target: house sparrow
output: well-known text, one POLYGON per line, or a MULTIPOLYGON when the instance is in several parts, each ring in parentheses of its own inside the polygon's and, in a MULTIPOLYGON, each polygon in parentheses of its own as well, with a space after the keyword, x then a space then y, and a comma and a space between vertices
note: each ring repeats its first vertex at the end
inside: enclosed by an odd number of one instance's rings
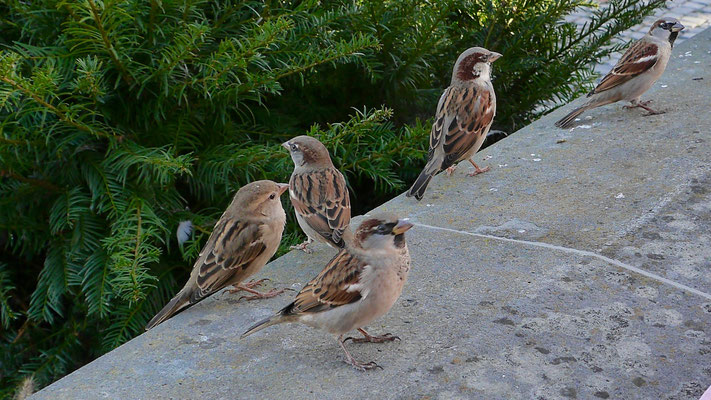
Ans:
POLYGON ((257 331, 276 324, 290 322, 298 322, 327 331, 338 336, 338 341, 346 356, 345 362, 360 370, 372 369, 378 367, 374 362, 366 363, 358 363, 344 346, 345 341, 382 343, 400 338, 389 334, 378 336, 372 336, 362 328, 389 311, 399 297, 406 281, 410 267, 410 258, 404 235, 413 225, 405 220, 399 219, 391 215, 372 217, 364 221, 355 232, 353 240, 349 240, 346 248, 341 250, 316 277, 304 286, 293 302, 272 316, 261 321, 249 328, 242 336, 243 338, 257 331), (363 338, 357 339, 349 338, 343 339, 344 334, 356 328, 363 334, 363 338))
POLYGON ((662 113, 648 107, 648 102, 640 102, 640 96, 646 92, 657 80, 663 73, 670 57, 673 44, 679 33, 685 27, 675 18, 663 18, 656 21, 646 35, 634 43, 624 54, 613 69, 600 82, 594 90, 587 95, 590 99, 583 105, 575 109, 555 124, 558 128, 566 128, 572 125, 576 117, 587 110, 624 100, 631 103, 627 108, 633 108, 640 107, 646 110, 652 115, 662 113))
POLYGON ((310 252, 306 246, 314 240, 319 240, 335 248, 344 248, 343 234, 349 227, 351 212, 349 194, 344 177, 333 165, 326 147, 315 138, 307 136, 298 136, 282 144, 288 150, 295 165, 289 184, 289 190, 290 198, 295 210, 297 221, 304 232, 308 236, 308 240, 300 245, 292 247, 310 252))
POLYGON ((263 281, 240 283, 260 270, 276 252, 280 243, 286 220, 286 216, 280 200, 280 195, 288 189, 288 185, 263 180, 249 183, 238 190, 231 203, 215 225, 213 231, 194 265, 189 279, 183 288, 146 326, 147 330, 159 324, 180 311, 200 301, 227 286, 234 285, 236 291, 243 290, 253 294, 249 299, 274 297, 285 290, 273 290, 267 293, 260 293, 252 288, 263 281))
POLYGON ((478 47, 468 49, 460 55, 455 64, 450 85, 443 93, 438 103, 436 117, 431 130, 428 161, 420 175, 407 193, 408 197, 414 196, 417 200, 421 199, 431 179, 439 172, 446 169, 449 176, 454 171, 456 162, 467 160, 475 167, 475 172, 467 175, 472 176, 488 171, 489 167, 483 169, 478 167, 471 158, 480 148, 486 137, 496 113, 496 96, 490 79, 491 63, 500 58, 501 54, 478 47))

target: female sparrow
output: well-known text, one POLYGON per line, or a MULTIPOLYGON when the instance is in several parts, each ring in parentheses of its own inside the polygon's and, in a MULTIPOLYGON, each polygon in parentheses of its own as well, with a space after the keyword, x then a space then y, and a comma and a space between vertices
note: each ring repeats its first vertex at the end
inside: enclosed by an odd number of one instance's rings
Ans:
POLYGON ((496 112, 496 96, 490 79, 491 63, 500 58, 501 54, 478 47, 465 50, 458 58, 454 66, 451 83, 440 98, 435 119, 430 135, 428 162, 407 194, 408 198, 413 196, 420 201, 430 181, 436 174, 445 169, 450 176, 455 168, 454 164, 467 159, 475 168, 475 172, 467 175, 472 176, 488 171, 489 167, 482 169, 477 166, 471 158, 480 148, 490 128, 496 112))
POLYGON ((400 338, 389 334, 378 336, 372 336, 362 327, 388 312, 400 295, 407 278, 410 267, 410 258, 403 234, 414 225, 390 215, 372 217, 364 221, 355 232, 353 240, 349 240, 346 248, 341 250, 326 266, 323 270, 300 291, 293 302, 272 316, 259 322, 247 330, 241 337, 244 337, 272 325, 288 322, 298 322, 327 331, 338 336, 338 341, 346 356, 346 362, 359 370, 372 369, 378 367, 374 362, 358 363, 344 347, 345 340, 351 339, 355 342, 372 342, 379 343, 400 338), (359 339, 347 338, 343 339, 344 334, 356 328, 365 336, 359 339))
POLYGON ((289 151, 295 167, 290 179, 289 186, 290 198, 295 210, 297 221, 304 232, 308 236, 308 240, 300 245, 293 247, 309 252, 306 246, 314 240, 319 240, 335 248, 340 248, 344 246, 343 235, 350 223, 351 213, 349 194, 344 177, 334 166, 325 146, 315 138, 307 136, 298 136, 282 144, 289 151))
POLYGON ((647 34, 632 45, 623 55, 611 72, 605 76, 594 90, 587 95, 590 99, 583 105, 575 109, 555 124, 559 128, 567 128, 574 123, 575 118, 587 110, 624 100, 632 104, 624 108, 633 108, 640 107, 648 111, 651 115, 663 113, 647 107, 649 102, 640 102, 640 96, 646 92, 658 79, 664 71, 671 54, 673 44, 679 33, 685 27, 673 18, 661 18, 654 23, 647 34))
POLYGON ((178 312, 200 301, 227 286, 234 285, 235 291, 242 290, 255 294, 249 299, 274 297, 285 290, 273 290, 267 293, 261 293, 252 289, 262 281, 240 284, 261 269, 275 253, 280 243, 286 220, 286 216, 280 200, 280 195, 288 189, 288 185, 263 180, 250 183, 239 189, 228 208, 219 219, 193 267, 189 280, 178 294, 159 312, 147 323, 146 330, 150 329, 171 317, 178 312))

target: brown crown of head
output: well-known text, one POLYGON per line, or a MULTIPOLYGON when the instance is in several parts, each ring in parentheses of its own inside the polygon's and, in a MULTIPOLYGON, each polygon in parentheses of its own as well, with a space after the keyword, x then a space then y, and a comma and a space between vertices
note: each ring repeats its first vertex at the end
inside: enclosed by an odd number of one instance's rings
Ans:
MULTIPOLYGON (((326 147, 317 139, 313 137, 304 135, 293 138, 285 143, 285 147, 296 145, 296 149, 302 153, 305 163, 327 163, 328 165, 332 165, 329 153, 326 147)), ((290 147, 289 151, 293 151, 290 147)))
POLYGON ((244 213, 260 209, 268 202, 280 202, 279 198, 282 193, 288 188, 288 184, 279 184, 270 180, 260 180, 249 183, 240 188, 237 192, 230 207, 233 212, 244 213))
POLYGON ((481 47, 472 47, 461 53, 456 62, 454 68, 453 73, 459 81, 466 81, 474 79, 478 76, 473 72, 476 64, 489 64, 501 57, 500 53, 493 52, 481 47))

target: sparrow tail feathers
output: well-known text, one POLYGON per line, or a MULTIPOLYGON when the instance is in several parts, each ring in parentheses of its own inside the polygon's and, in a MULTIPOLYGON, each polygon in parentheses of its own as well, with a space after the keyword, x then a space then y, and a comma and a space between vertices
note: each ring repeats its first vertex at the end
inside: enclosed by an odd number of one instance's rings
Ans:
POLYGON ((406 195, 408 197, 415 197, 419 201, 421 200, 426 190, 429 183, 434 176, 440 169, 434 166, 435 163, 431 160, 425 167, 418 177, 415 182, 412 186, 408 191, 406 195))
POLYGON ((270 326, 282 323, 292 322, 296 321, 297 317, 289 314, 290 311, 293 305, 293 303, 277 313, 260 321, 253 325, 239 337, 244 338, 256 332, 266 328, 270 326))
POLYGON ((563 118, 555 123, 555 126, 561 128, 566 128, 572 125, 576 117, 577 117, 585 111, 590 108, 587 104, 573 110, 563 118))
POLYGON ((163 322, 171 317, 180 311, 189 304, 189 297, 184 295, 180 292, 162 309, 148 322, 145 329, 148 330, 163 322))

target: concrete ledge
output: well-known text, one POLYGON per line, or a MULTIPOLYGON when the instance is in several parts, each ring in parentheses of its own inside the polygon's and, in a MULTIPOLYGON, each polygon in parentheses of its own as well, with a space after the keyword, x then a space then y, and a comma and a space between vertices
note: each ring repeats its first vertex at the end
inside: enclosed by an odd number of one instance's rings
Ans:
MULTIPOLYGON (((403 296, 390 313, 368 329, 400 335, 402 342, 348 345, 356 359, 377 362, 385 368, 362 374, 345 365, 335 339, 325 333, 297 325, 273 327, 240 341, 239 337, 246 327, 290 302, 290 295, 257 302, 237 302, 237 296, 218 294, 35 394, 31 399, 215 399, 324 398, 639 399, 698 399, 711 382, 711 115, 711 29, 676 47, 665 75, 645 97, 667 113, 646 118, 637 110, 622 110, 620 103, 588 112, 582 126, 568 131, 552 127, 573 105, 557 111, 480 153, 493 171, 474 178, 464 176, 470 166, 462 164, 453 177, 437 176, 421 203, 401 196, 380 207, 409 217, 419 225, 407 234, 414 266, 403 296)), ((322 247, 313 255, 293 252, 270 264, 259 277, 269 277, 275 286, 289 285, 297 290, 323 267, 334 251, 322 247)))

